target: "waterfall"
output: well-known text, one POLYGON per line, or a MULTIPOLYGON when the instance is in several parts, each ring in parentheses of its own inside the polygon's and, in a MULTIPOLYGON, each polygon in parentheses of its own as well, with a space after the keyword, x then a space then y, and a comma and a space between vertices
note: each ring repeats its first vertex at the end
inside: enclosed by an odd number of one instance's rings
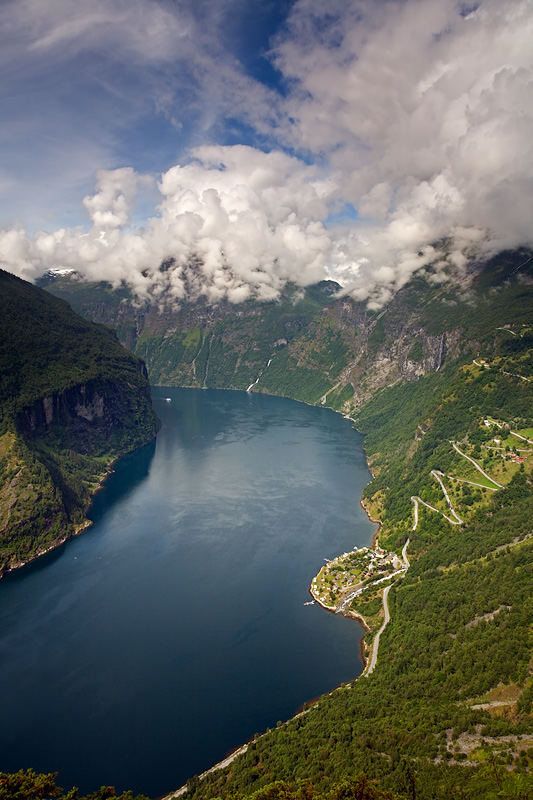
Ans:
MULTIPOLYGON (((258 383, 260 378, 264 372, 266 370, 262 370, 264 371, 260 372, 256 380, 248 387, 246 391, 250 392, 253 387, 258 383)), ((265 369, 271 364, 272 360, 272 358, 270 358, 267 363, 265 369)))

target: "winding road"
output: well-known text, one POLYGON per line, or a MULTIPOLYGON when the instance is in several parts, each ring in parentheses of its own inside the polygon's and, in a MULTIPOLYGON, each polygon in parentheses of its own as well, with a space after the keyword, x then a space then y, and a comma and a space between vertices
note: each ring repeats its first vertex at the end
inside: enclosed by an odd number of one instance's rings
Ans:
POLYGON ((438 481, 445 496, 450 511, 456 519, 458 524, 463 524, 464 521, 457 514, 454 509, 449 496, 443 482, 441 477, 445 474, 437 470, 432 470, 430 474, 438 481))
POLYGON ((462 524, 462 521, 459 521, 452 519, 442 512, 433 506, 428 503, 418 496, 411 496, 410 500, 411 499, 415 506, 414 510, 415 520, 412 530, 415 531, 418 523, 418 504, 420 503, 430 509, 442 515, 450 524, 455 525, 462 524))
POLYGON ((487 474, 473 458, 467 455, 459 449, 459 447, 453 442, 451 442, 452 446, 459 454, 472 463, 477 470, 486 478, 501 489, 505 488, 505 487, 487 474))
MULTIPOLYGON (((438 470, 432 470, 430 474, 437 480, 444 494, 448 506, 455 519, 452 519, 441 511, 425 501, 418 496, 411 496, 411 500, 414 504, 414 523, 411 531, 417 530, 419 518, 419 511, 418 507, 419 503, 436 512, 442 515, 450 524, 455 525, 463 524, 464 520, 456 513, 441 477, 445 477, 493 491, 497 491, 494 488, 468 480, 445 474, 438 470)), ((489 481, 496 487, 503 489, 505 487, 486 473, 476 461, 471 457, 463 452, 454 442, 450 442, 457 453, 472 463, 477 470, 489 481)), ((515 434, 526 441, 530 441, 519 434, 515 434)), ((490 420, 488 420, 501 427, 500 423, 490 420)))
POLYGON ((407 556, 407 549, 410 543, 410 539, 408 538, 404 545, 403 549, 402 550, 402 558, 404 562, 406 571, 410 567, 410 562, 407 556))
MULTIPOLYGON (((224 768, 230 764, 234 759, 246 752, 248 748, 248 744, 245 744, 236 750, 223 760, 219 762, 198 776, 200 781, 209 774, 216 771, 224 768)), ((179 789, 163 797, 162 800, 172 800, 186 793, 190 787, 186 784, 179 789)))
POLYGON ((367 668, 364 673, 364 677, 368 677, 374 671, 377 661, 380 636, 389 622, 390 620, 390 614, 388 604, 388 594, 391 588, 390 584, 384 589, 383 596, 384 620, 382 625, 376 634, 372 646, 371 657, 367 668))
MULTIPOLYGON (((372 645, 371 658, 363 674, 366 678, 374 671, 377 661, 380 637, 385 628, 390 620, 390 614, 388 604, 388 595, 392 584, 390 584, 384 588, 383 597, 384 620, 374 639, 372 645)), ((406 572, 410 565, 407 555, 407 549, 410 543, 410 539, 408 538, 402 550, 402 558, 405 565, 403 569, 397 572, 406 572)))

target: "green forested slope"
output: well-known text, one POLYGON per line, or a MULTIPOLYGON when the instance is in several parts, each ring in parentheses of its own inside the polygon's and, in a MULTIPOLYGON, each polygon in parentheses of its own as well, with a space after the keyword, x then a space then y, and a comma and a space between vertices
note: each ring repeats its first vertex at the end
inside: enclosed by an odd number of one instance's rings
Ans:
MULTIPOLYGON (((533 294, 530 253, 503 253, 476 271, 462 288, 416 278, 382 312, 368 312, 348 299, 314 294, 300 314, 300 296, 274 304, 221 309, 183 308, 175 316, 122 310, 121 326, 141 324, 133 346, 146 357, 154 381, 244 389, 259 377, 255 390, 282 394, 309 402, 322 402, 351 413, 366 436, 365 445, 374 477, 365 491, 364 504, 382 523, 379 543, 398 552, 408 539, 409 571, 394 582, 388 596, 392 619, 381 637, 376 671, 321 699, 303 714, 256 739, 228 768, 189 782, 189 797, 317 798, 358 797, 352 779, 363 770, 375 789, 405 798, 479 798, 532 796, 531 768, 533 748, 533 605, 533 294), (453 518, 442 485, 461 522, 453 518)), ((363 594, 351 607, 379 622, 379 597, 363 594)), ((106 318, 105 304, 99 306, 99 319, 106 318)), ((365 637, 371 643, 376 628, 365 637)))
POLYGON ((69 536, 83 525, 91 494, 113 458, 150 441, 155 434, 156 423, 151 407, 149 387, 144 366, 139 359, 125 352, 113 332, 81 318, 65 303, 7 273, 0 272, 0 569, 17 566, 69 536))
MULTIPOLYGON (((454 527, 439 514, 423 511, 415 532, 410 492, 423 495, 433 457, 444 471, 449 454, 446 436, 465 441, 469 426, 495 406, 498 378, 492 393, 487 391, 485 374, 479 391, 461 396, 461 380, 451 371, 423 380, 406 402, 405 387, 393 387, 360 415, 362 428, 373 431, 366 440, 379 477, 366 489, 370 501, 383 510, 386 536, 402 540, 409 534, 411 566, 405 577, 394 584, 389 596, 392 620, 382 636, 376 672, 324 698, 306 714, 257 739, 231 767, 192 786, 195 797, 211 797, 237 791, 247 794, 272 780, 308 778, 320 787, 363 770, 383 787, 421 798, 527 796, 516 792, 520 781, 528 783, 533 754, 532 677, 533 583, 533 487, 530 456, 525 467, 509 463, 505 469, 513 473, 505 489, 481 497, 468 524, 454 527), (429 429, 413 452, 417 418, 429 429), (446 405, 446 429, 431 424, 442 406, 446 405), (416 795, 406 790, 406 769, 416 783, 416 795), (411 436, 395 432, 412 419, 411 436), (379 422, 386 410, 389 419, 387 429, 379 422), (496 775, 508 793, 500 796, 496 775)), ((499 418, 516 411, 522 419, 533 412, 531 384, 501 376, 504 388, 499 418)))
MULTIPOLYGON (((532 288, 524 281, 511 280, 478 295, 478 306, 467 316, 457 303, 467 356, 447 360, 442 368, 416 382, 400 384, 379 392, 356 416, 356 424, 366 435, 365 444, 375 477, 365 491, 365 504, 382 522, 379 544, 399 550, 409 537, 410 570, 393 584, 389 597, 391 620, 381 639, 376 671, 322 699, 305 714, 256 739, 230 767, 191 784, 194 798, 206 798, 238 792, 248 795, 273 781, 310 779, 322 791, 343 777, 363 771, 382 788, 402 793, 405 797, 444 798, 526 797, 533 789, 530 771, 533 759, 533 477, 532 288), (437 470, 463 523, 454 525, 443 516, 451 512, 432 470, 437 470), (421 505, 415 531, 413 495, 433 506, 435 511, 421 505), (500 489, 477 470, 467 455, 505 488, 500 489)), ((360 599, 352 607, 363 614, 371 607, 360 599)))
POLYGON ((262 375, 260 390, 293 396, 295 391, 307 402, 315 402, 329 388, 347 362, 348 349, 334 321, 327 318, 326 310, 336 304, 331 294, 341 287, 330 282, 324 282, 304 291, 288 284, 279 300, 267 303, 247 302, 237 306, 223 301, 213 309, 202 300, 176 308, 174 302, 140 305, 124 301, 127 291, 116 291, 103 284, 88 285, 70 278, 63 278, 48 286, 49 291, 67 299, 78 312, 88 318, 114 325, 120 340, 149 364, 150 379, 154 384, 215 388, 246 389, 262 375), (299 354, 294 348, 304 335, 310 344, 299 354), (317 320, 321 320, 321 335, 315 333, 317 320))
POLYGON ((121 342, 146 361, 152 383, 195 387, 245 389, 283 395, 311 403, 322 403, 348 414, 366 404, 381 388, 396 382, 413 381, 463 354, 476 355, 480 342, 499 326, 531 322, 531 278, 533 262, 530 252, 521 250, 501 254, 485 263, 472 264, 469 275, 451 273, 447 282, 438 284, 431 270, 404 286, 383 310, 372 311, 348 297, 338 296, 339 286, 329 281, 302 289, 287 284, 278 300, 266 303, 250 301, 236 306, 225 301, 211 307, 203 300, 178 303, 169 296, 153 302, 134 300, 126 288, 115 290, 105 283, 87 284, 73 276, 58 278, 46 287, 49 291, 68 300, 76 311, 89 319, 113 325, 121 342))

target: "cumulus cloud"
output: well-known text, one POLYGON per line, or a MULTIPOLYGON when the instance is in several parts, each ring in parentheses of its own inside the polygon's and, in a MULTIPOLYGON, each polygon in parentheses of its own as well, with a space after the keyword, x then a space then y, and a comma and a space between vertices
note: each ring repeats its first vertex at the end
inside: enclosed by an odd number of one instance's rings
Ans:
POLYGON ((174 167, 164 174, 158 186, 161 199, 155 214, 144 229, 129 229, 127 225, 136 190, 148 182, 147 178, 124 169, 100 173, 96 193, 83 199, 94 223, 88 233, 63 229, 51 234, 38 232, 30 242, 21 230, 0 233, 0 262, 25 277, 36 277, 46 268, 61 266, 75 269, 89 280, 106 280, 117 286, 124 282, 141 296, 160 296, 166 292, 176 300, 204 295, 212 302, 225 298, 238 303, 252 295, 262 299, 273 299, 287 280, 295 280, 303 285, 322 279, 330 244, 329 236, 321 221, 327 214, 327 197, 331 190, 318 171, 283 153, 263 153, 247 146, 229 147, 203 147, 194 151, 192 163, 174 167), (165 270, 159 268, 163 261, 167 262, 165 270))
POLYGON ((317 0, 304 0, 296 5, 288 32, 279 40, 275 53, 278 66, 294 83, 287 103, 291 122, 286 133, 298 146, 326 153, 341 196, 358 210, 359 219, 348 231, 336 230, 333 264, 346 283, 353 285, 355 296, 385 298, 435 255, 427 246, 447 236, 455 243, 454 261, 475 242, 483 240, 489 250, 531 242, 532 190, 533 77, 532 62, 533 10, 528 0, 484 0, 473 10, 454 0, 416 0, 375 3, 331 1, 326 8, 317 0))
MULTIPOLYGON (((169 6, 137 0, 133 21, 120 1, 93 5, 89 16, 65 0, 54 0, 54 6, 69 9, 62 24, 51 26, 37 14, 30 46, 36 51, 103 46, 121 40, 120 53, 143 65, 155 86, 154 66, 167 77, 191 56, 188 70, 194 91, 185 113, 195 115, 203 131, 219 132, 230 117, 253 130, 269 152, 243 145, 208 145, 192 148, 157 180, 128 168, 100 171, 95 192, 82 201, 93 225, 88 231, 68 227, 27 238, 20 226, 0 233, 0 263, 29 279, 51 266, 70 266, 88 278, 129 284, 140 297, 169 295, 176 299, 205 295, 213 302, 225 297, 236 303, 251 296, 272 299, 287 279, 305 285, 326 276, 340 281, 353 296, 380 307, 418 271, 433 263, 437 281, 446 277, 438 242, 447 239, 447 262, 460 270, 468 255, 481 248, 487 252, 532 242, 533 10, 528 0, 481 0, 474 9, 456 0, 329 0, 297 0, 283 30, 274 41, 270 56, 286 85, 282 94, 252 78, 230 57, 222 56, 217 70, 214 55, 221 52, 208 28, 202 34, 188 4, 169 6), (156 190, 156 206, 141 227, 133 225, 135 204, 156 190), (142 25, 151 26, 148 45, 141 37, 142 25), (119 39, 120 14, 124 15, 125 38, 119 39), (349 217, 335 214, 344 207, 355 211, 349 217), (149 7, 157 10, 152 19, 144 14, 149 7)), ((178 129, 183 122, 175 105, 185 84, 174 87, 163 79, 158 98, 178 129)), ((226 10, 233 4, 221 2, 215 8, 226 10)))
MULTIPOLYGON (((3 119, 0 129, 0 214, 3 221, 17 219, 32 229, 48 225, 53 217, 69 224, 79 218, 80 198, 91 190, 97 170, 131 165, 136 171, 160 174, 190 147, 225 134, 224 117, 231 116, 266 140, 278 121, 278 109, 269 87, 249 77, 227 43, 242 0, 212 0, 207 7, 192 0, 95 0, 89 4, 68 0, 7 0, 0 5, 0 101, 3 119)), ((263 0, 249 0, 252 7, 263 0)))

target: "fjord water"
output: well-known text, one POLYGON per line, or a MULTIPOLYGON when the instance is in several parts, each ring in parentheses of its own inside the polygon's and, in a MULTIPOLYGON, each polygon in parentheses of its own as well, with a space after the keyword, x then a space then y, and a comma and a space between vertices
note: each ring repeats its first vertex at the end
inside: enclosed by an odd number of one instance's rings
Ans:
POLYGON ((95 500, 90 515, 95 524, 85 534, 0 582, 0 771, 31 767, 39 771, 59 771, 58 784, 67 788, 76 785, 85 793, 104 784, 156 796, 172 790, 224 757, 231 748, 294 714, 303 703, 358 675, 362 668, 359 646, 362 630, 356 622, 307 604, 309 582, 327 558, 369 542, 375 529, 358 504, 369 477, 359 436, 341 415, 280 398, 233 392, 154 388, 154 407, 163 424, 156 443, 121 460, 95 500))

